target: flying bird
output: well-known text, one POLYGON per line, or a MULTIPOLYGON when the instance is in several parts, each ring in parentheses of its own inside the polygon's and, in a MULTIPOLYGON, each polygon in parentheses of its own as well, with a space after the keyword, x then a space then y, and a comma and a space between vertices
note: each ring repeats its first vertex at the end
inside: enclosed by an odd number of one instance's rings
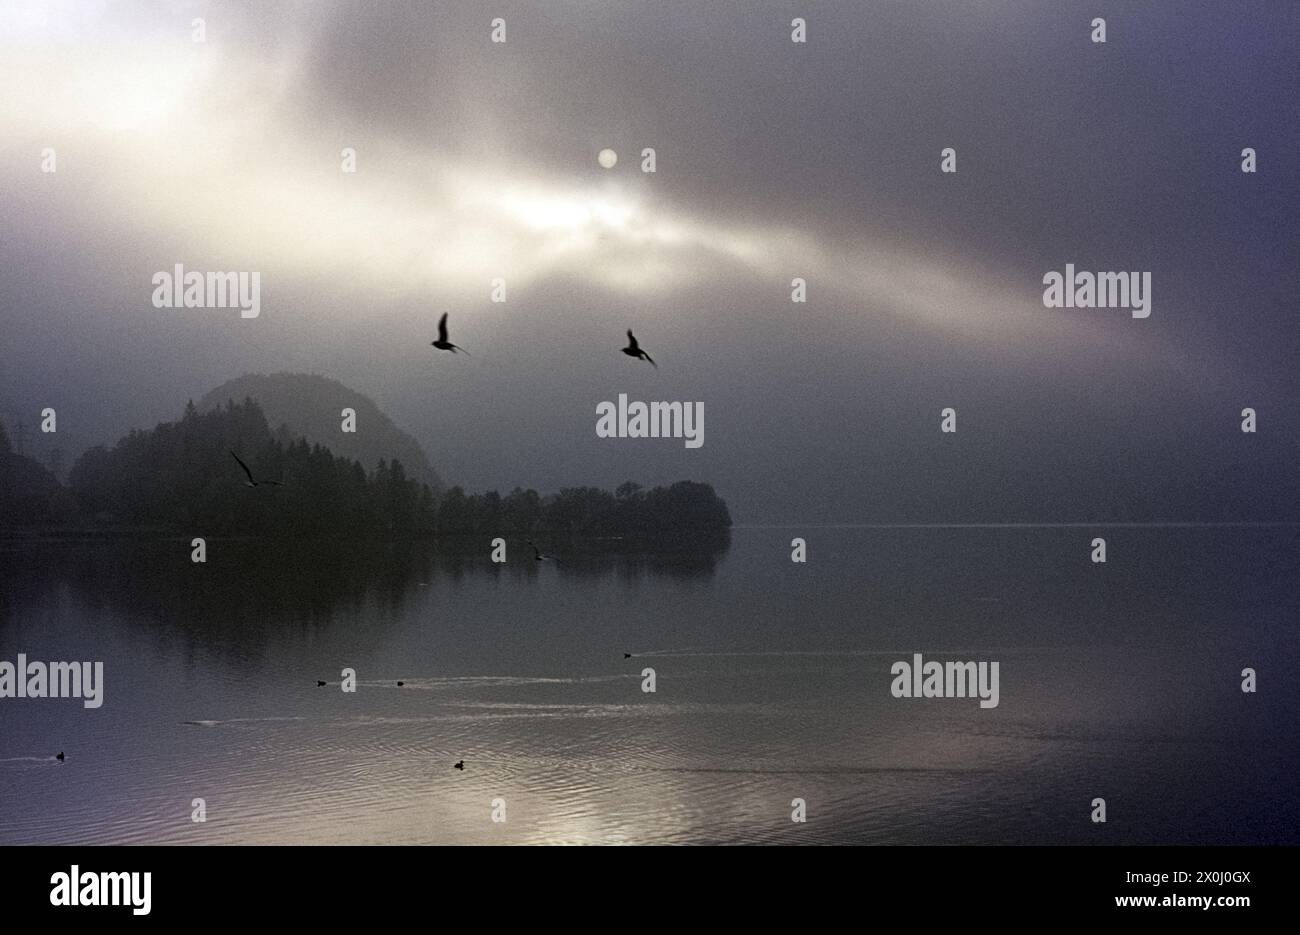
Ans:
POLYGON ((321 680, 317 680, 317 685, 318 687, 322 687, 326 686, 326 682, 321 680))
POLYGON ((403 687, 405 683, 405 682, 401 680, 397 680, 396 685, 399 687, 403 687))
POLYGON ((624 659, 628 659, 632 658, 632 654, 630 653, 625 652, 623 655, 624 659))
POLYGON ((628 329, 627 334, 629 341, 629 346, 621 350, 624 354, 637 359, 642 359, 648 362, 657 370, 657 365, 653 360, 639 345, 631 329, 628 329))
POLYGON ((468 351, 450 342, 448 338, 447 321, 448 313, 443 313, 439 321, 438 330, 438 340, 431 342, 432 346, 440 350, 449 351, 455 354, 457 350, 462 351, 468 355, 468 351))
POLYGON ((453 768, 464 771, 464 761, 460 760, 455 764, 453 768))
POLYGON ((531 546, 534 553, 535 561, 539 562, 544 561, 551 560, 553 557, 542 554, 532 540, 527 540, 527 544, 531 546))
POLYGON ((62 751, 57 754, 56 758, 59 762, 63 762, 65 759, 65 755, 62 751))
POLYGON ((259 481, 255 480, 248 466, 231 450, 231 454, 243 470, 247 477, 246 486, 252 488, 260 486, 284 486, 280 481, 259 481))

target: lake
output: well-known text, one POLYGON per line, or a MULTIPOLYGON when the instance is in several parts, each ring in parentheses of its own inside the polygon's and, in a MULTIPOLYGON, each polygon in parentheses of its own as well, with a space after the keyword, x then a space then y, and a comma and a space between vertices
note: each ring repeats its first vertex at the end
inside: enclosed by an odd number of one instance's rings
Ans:
POLYGON ((1300 843, 1296 772, 1300 764, 1299 529, 1292 527, 1096 527, 1060 528, 735 528, 727 541, 650 546, 538 539, 553 560, 536 562, 524 542, 510 541, 508 564, 492 564, 489 543, 372 547, 209 540, 207 564, 191 563, 189 540, 0 542, 0 659, 104 661, 104 706, 88 711, 75 699, 0 699, 0 843, 373 844, 596 843, 1300 843), (917 653, 933 659, 999 662, 999 705, 983 709, 976 698, 894 698, 890 666, 917 653), (790 562, 792 537, 807 538, 808 562, 790 562), (1107 538, 1108 562, 1090 562, 1092 537, 1107 538), (1258 692, 1241 691, 1243 668, 1257 670, 1258 692), (339 689, 344 667, 356 670, 357 691, 339 689), (1096 797, 1105 798, 1107 822, 1090 821, 1096 797), (206 800, 206 822, 191 821, 193 799, 206 800), (806 822, 791 821, 793 799, 805 800, 806 822), (656 692, 642 692, 643 669, 653 668, 656 692))

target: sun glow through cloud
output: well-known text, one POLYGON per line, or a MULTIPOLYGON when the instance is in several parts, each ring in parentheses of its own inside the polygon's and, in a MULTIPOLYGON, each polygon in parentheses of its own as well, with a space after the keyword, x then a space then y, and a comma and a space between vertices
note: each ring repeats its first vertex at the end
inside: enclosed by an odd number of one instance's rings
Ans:
POLYGON ((71 39, 38 52, 11 29, 0 66, 0 82, 13 91, 0 99, 0 133, 38 148, 71 136, 100 163, 92 210, 147 233, 194 237, 199 248, 328 280, 347 270, 348 284, 366 284, 389 291, 453 296, 502 276, 518 286, 549 277, 567 277, 615 292, 644 295, 701 287, 725 271, 787 290, 792 276, 807 277, 824 294, 854 299, 917 324, 975 341, 1022 342, 1037 334, 1075 330, 1075 323, 1041 308, 1031 295, 1015 292, 993 273, 948 260, 933 260, 893 239, 850 243, 829 240, 772 219, 722 225, 675 207, 592 163, 589 184, 482 163, 465 164, 384 141, 360 147, 357 173, 341 173, 338 137, 286 119, 286 88, 293 84, 293 65, 241 56, 215 43, 198 54, 173 38, 107 47, 71 39))

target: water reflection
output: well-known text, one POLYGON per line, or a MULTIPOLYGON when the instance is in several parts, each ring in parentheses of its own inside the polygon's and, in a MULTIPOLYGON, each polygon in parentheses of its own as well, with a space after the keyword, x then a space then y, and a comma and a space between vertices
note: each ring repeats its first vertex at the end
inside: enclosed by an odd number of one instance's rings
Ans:
POLYGON ((790 563, 789 530, 739 530, 732 541, 708 544, 538 541, 553 561, 535 562, 525 542, 509 541, 509 564, 493 565, 488 542, 349 548, 209 540, 207 564, 190 563, 190 542, 29 544, 7 550, 0 565, 0 657, 103 660, 106 704, 96 712, 57 700, 0 700, 1 843, 149 841, 196 843, 740 842, 1018 843, 1296 842, 1300 819, 1292 778, 1300 764, 1300 651, 1290 635, 1300 604, 1293 572, 1300 538, 1295 531, 1112 534, 1112 565, 1092 567, 1077 531, 818 531, 806 566, 790 563), (1001 704, 892 699, 890 662, 914 652, 1001 660, 1001 704), (1099 837, 1085 805, 1104 794, 1118 819, 1099 837), (1243 696, 1237 675, 1245 664, 1260 668, 1262 691, 1243 696), (208 799, 209 822, 189 822, 192 797, 208 799), (807 800, 808 823, 790 822, 792 798, 807 800), (358 692, 339 691, 342 669, 356 670, 358 692), (505 798, 509 821, 492 823, 490 802, 505 798), (644 668, 656 670, 657 692, 642 692, 644 668))
POLYGON ((90 540, 0 541, 0 615, 6 618, 50 596, 56 588, 67 588, 90 612, 116 612, 173 635, 178 628, 214 648, 238 646, 241 654, 250 646, 277 638, 268 621, 277 621, 276 626, 317 627, 365 616, 387 621, 401 617, 425 591, 462 584, 467 578, 533 580, 545 577, 635 582, 643 577, 688 581, 710 579, 731 543, 727 532, 681 541, 634 539, 547 539, 545 561, 535 561, 525 540, 508 540, 505 564, 492 561, 489 539, 456 537, 424 542, 347 543, 338 541, 206 540, 206 563, 192 562, 190 540, 90 540))

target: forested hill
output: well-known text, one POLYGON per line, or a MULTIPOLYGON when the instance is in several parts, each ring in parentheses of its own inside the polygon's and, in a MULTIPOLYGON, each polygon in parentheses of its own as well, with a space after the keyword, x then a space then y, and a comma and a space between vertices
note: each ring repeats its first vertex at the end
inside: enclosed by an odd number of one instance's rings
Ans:
POLYGON ((246 374, 228 381, 207 393, 196 404, 201 413, 221 407, 229 401, 250 398, 258 402, 273 433, 283 442, 305 438, 309 444, 322 444, 338 455, 361 462, 366 471, 374 471, 379 461, 400 461, 409 477, 429 485, 436 495, 445 486, 418 442, 394 423, 369 397, 335 380, 312 374, 282 372, 271 374, 246 374), (341 431, 341 412, 345 407, 355 410, 357 430, 349 433, 341 431))
POLYGON ((14 450, 4 426, 0 423, 0 527, 24 524, 48 524, 60 522, 73 512, 71 498, 52 473, 33 459, 19 454, 14 450))
POLYGON ((76 463, 68 477, 81 511, 101 521, 131 525, 164 526, 205 531, 208 535, 365 536, 417 534, 431 531, 436 502, 428 486, 407 478, 401 462, 382 462, 369 474, 360 464, 300 439, 287 444, 273 437, 259 404, 250 399, 200 413, 191 401, 179 422, 161 423, 152 430, 131 432, 111 449, 91 448, 76 463), (261 486, 248 487, 245 473, 232 453, 245 463, 261 486))
POLYGON ((202 413, 191 401, 179 420, 132 432, 111 448, 95 447, 82 454, 69 473, 69 492, 50 477, 40 496, 63 507, 52 512, 33 502, 12 519, 19 525, 68 524, 162 528, 201 535, 366 538, 406 538, 447 534, 520 535, 525 534, 659 536, 695 531, 719 531, 731 526, 727 507, 708 484, 685 481, 648 490, 628 482, 612 492, 589 487, 569 488, 545 497, 530 489, 467 495, 458 487, 437 496, 428 485, 409 477, 401 460, 381 461, 372 469, 301 439, 287 443, 274 435, 258 402, 248 399, 202 413), (246 464, 258 486, 251 486, 236 456, 246 464))

